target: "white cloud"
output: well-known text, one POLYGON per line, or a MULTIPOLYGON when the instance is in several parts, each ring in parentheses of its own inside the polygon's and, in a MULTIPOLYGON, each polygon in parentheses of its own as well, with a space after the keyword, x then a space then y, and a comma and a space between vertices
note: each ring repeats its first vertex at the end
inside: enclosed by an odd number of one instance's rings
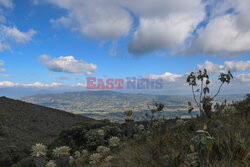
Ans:
POLYGON ((52 88, 62 86, 62 84, 60 83, 56 83, 54 82, 50 84, 46 84, 39 82, 37 82, 29 84, 23 84, 15 83, 8 81, 0 81, 0 88, 13 87, 27 87, 42 88, 52 88))
MULTIPOLYGON (((202 65, 197 65, 196 71, 198 69, 202 69, 206 68, 209 73, 212 74, 223 73, 227 73, 229 69, 232 72, 245 72, 249 70, 250 68, 250 61, 225 61, 223 65, 217 64, 215 64, 209 61, 207 61, 202 65)), ((234 74, 234 78, 231 80, 230 84, 226 84, 223 86, 223 90, 222 93, 227 93, 231 94, 236 93, 247 93, 247 90, 250 90, 250 74, 234 74)), ((219 86, 220 82, 214 78, 213 80, 213 77, 211 81, 212 81, 210 86, 212 90, 217 90, 219 86)))
POLYGON ((225 61, 225 68, 231 70, 232 72, 236 72, 247 71, 250 67, 250 61, 225 61))
MULTIPOLYGON (((196 1, 190 0, 183 2, 169 0, 164 2, 160 0, 156 0, 158 4, 156 9, 153 3, 151 7, 147 6, 149 11, 144 11, 140 12, 141 8, 137 9, 141 14, 139 28, 135 31, 133 39, 128 46, 129 51, 134 54, 142 54, 154 51, 160 49, 175 49, 184 44, 186 39, 192 36, 192 33, 198 24, 204 19, 205 15, 204 6, 200 1, 196 1), (156 11, 160 9, 162 8, 165 10, 161 11, 156 11)), ((141 1, 141 4, 145 3, 141 1)))
POLYGON ((46 89, 62 89, 62 90, 66 89, 69 90, 74 89, 78 90, 76 89, 80 87, 84 87, 87 85, 83 83, 79 83, 71 85, 65 85, 61 83, 54 82, 50 84, 47 84, 39 82, 30 83, 24 84, 16 83, 9 81, 0 81, 0 88, 12 88, 16 87, 21 88, 29 88, 46 89))
POLYGON ((0 0, 0 8, 2 6, 6 8, 13 8, 13 5, 12 0, 0 0))
POLYGON ((47 55, 41 55, 40 58, 40 62, 46 66, 49 70, 56 72, 76 73, 80 73, 82 72, 86 74, 86 75, 90 75, 97 70, 97 66, 91 63, 88 63, 82 60, 77 60, 72 56, 65 56, 67 57, 60 56, 62 57, 52 59, 51 56, 47 55))
POLYGON ((36 31, 32 30, 34 29, 31 29, 27 32, 22 32, 15 27, 9 27, 2 25, 0 28, 1 29, 1 33, 3 33, 5 37, 6 38, 16 42, 17 43, 24 44, 31 41, 33 36, 36 34, 36 31))
POLYGON ((0 0, 0 52, 2 52, 4 50, 10 50, 10 44, 9 46, 8 42, 6 38, 6 34, 3 31, 3 27, 5 26, 1 25, 6 22, 6 18, 5 14, 7 9, 11 9, 13 8, 13 4, 11 0, 0 0))
POLYGON ((0 25, 0 52, 4 51, 5 50, 10 50, 13 42, 17 44, 25 44, 31 41, 33 37, 36 33, 37 32, 32 29, 28 30, 30 31, 24 32, 23 32, 19 30, 15 27, 9 27, 4 25, 0 25))
POLYGON ((204 68, 210 73, 224 73, 228 71, 229 69, 232 72, 240 72, 247 71, 250 67, 250 61, 226 61, 225 60, 224 65, 215 64, 209 61, 207 61, 202 65, 197 65, 197 68, 200 69, 204 69, 204 68))
POLYGON ((4 51, 5 50, 11 50, 13 43, 18 44, 25 44, 31 41, 33 36, 36 34, 36 33, 37 32, 32 29, 28 30, 30 31, 24 32, 20 31, 17 27, 13 27, 5 25, 3 24, 7 23, 11 23, 6 19, 6 10, 15 8, 14 7, 14 3, 13 5, 12 0, 0 0, 0 52, 4 51))
POLYGON ((201 8, 199 7, 204 8, 201 6, 201 1, 199 0, 185 0, 187 1, 179 0, 153 0, 155 1, 149 0, 138 0, 136 1, 132 0, 128 0, 126 1, 122 1, 119 3, 128 8, 137 16, 141 17, 154 18, 158 17, 159 18, 164 18, 174 13, 189 13, 191 8, 192 9, 196 10, 196 7, 201 8))
POLYGON ((241 92, 247 94, 245 93, 250 93, 249 91, 250 89, 250 75, 249 73, 247 74, 242 74, 236 75, 229 85, 228 86, 229 88, 227 90, 232 93, 232 92, 236 92, 237 93, 241 92))
POLYGON ((82 87, 86 87, 86 84, 81 83, 77 83, 76 86, 82 87))
POLYGON ((241 29, 244 30, 249 30, 250 22, 249 18, 248 20, 250 5, 250 1, 248 0, 241 0, 237 1, 233 0, 219 0, 221 1, 215 0, 209 0, 208 3, 210 6, 210 16, 212 19, 228 14, 232 16, 235 16, 236 22, 236 26, 241 29), (231 12, 227 12, 230 11, 231 9, 231 12))
POLYGON ((132 0, 121 1, 111 0, 48 0, 44 1, 38 0, 33 0, 34 4, 39 4, 39 2, 47 2, 67 11, 67 14, 57 19, 51 19, 52 25, 62 25, 71 30, 76 31, 84 36, 103 41, 116 40, 122 37, 130 37, 132 34, 132 39, 128 44, 128 50, 133 54, 143 54, 159 50, 169 50, 173 53, 186 55, 195 54, 201 54, 225 56, 236 56, 250 52, 250 0, 205 0, 207 1, 199 0, 132 0))
POLYGON ((178 75, 167 72, 161 75, 159 75, 151 74, 145 77, 146 78, 155 79, 159 79, 159 78, 169 82, 174 82, 180 79, 181 78, 183 78, 183 75, 178 75))
POLYGON ((0 52, 4 51, 5 50, 10 50, 11 48, 9 44, 5 43, 1 43, 1 39, 0 41, 0 52))
POLYGON ((0 72, 6 72, 8 71, 4 68, 0 68, 0 72))
POLYGON ((152 79, 163 79, 163 89, 157 89, 152 90, 148 93, 165 94, 186 94, 190 91, 187 85, 186 84, 186 79, 185 75, 181 75, 169 73, 170 72, 165 72, 165 73, 160 75, 152 74, 143 77, 141 78, 152 79))
POLYGON ((199 36, 197 40, 196 39, 192 45, 191 44, 191 49, 192 49, 199 52, 210 54, 226 56, 229 54, 237 55, 240 54, 245 53, 250 51, 250 28, 249 30, 245 32, 238 28, 236 24, 235 16, 229 15, 225 15, 227 16, 222 16, 214 19, 210 22, 208 23, 207 27, 203 29, 199 32, 199 36))
MULTIPOLYGON (((190 88, 186 82, 186 75, 179 75, 166 72, 165 74, 159 75, 152 74, 145 77, 144 78, 154 79, 158 79, 160 78, 164 80, 164 82, 163 89, 157 90, 152 90, 148 93, 170 94, 190 94, 192 93, 191 86, 190 88)), ((221 94, 226 94, 243 93, 247 93, 247 90, 250 90, 250 74, 240 74, 236 76, 231 80, 230 84, 224 84, 222 90, 221 89, 221 94)), ((209 87, 211 95, 214 95, 218 89, 221 83, 215 78, 210 78, 211 83, 209 87)), ((194 90, 198 89, 200 87, 195 87, 194 90)), ((142 90, 144 91, 142 92, 146 91, 148 90, 142 90)))
POLYGON ((242 82, 245 82, 249 84, 250 87, 250 74, 240 74, 235 77, 235 78, 242 82))
MULTIPOLYGON (((170 49, 183 44, 187 38, 191 36, 192 32, 196 27, 205 17, 205 9, 202 0, 184 0, 186 1, 178 0, 139 0, 135 1, 129 0, 125 1, 105 0, 94 0, 90 1, 82 0, 76 0, 72 1, 66 0, 46 0, 48 2, 66 10, 69 13, 55 20, 50 21, 55 25, 63 25, 71 30, 80 32, 82 35, 91 37, 100 40, 111 40, 118 39, 123 36, 128 36, 133 30, 132 24, 135 23, 132 15, 139 19, 139 24, 134 33, 133 41, 129 45, 129 51, 135 54, 140 54, 153 51, 159 49, 170 49)), ((38 1, 36 0, 34 4, 38 4, 38 1)))
POLYGON ((56 83, 54 82, 50 84, 46 84, 38 82, 36 82, 32 84, 22 84, 23 87, 35 87, 39 88, 50 87, 57 87, 63 85, 60 83, 56 83))
POLYGON ((10 82, 12 81, 0 81, 0 88, 1 96, 16 97, 28 96, 37 94, 46 93, 62 93, 67 92, 80 91, 85 90, 85 88, 84 84, 79 83, 77 84, 69 85, 53 82, 55 83, 49 83, 51 84, 38 82, 32 83, 25 83, 25 84, 10 82))
MULTIPOLYGON (((142 90, 141 89, 141 93, 145 93, 164 94, 170 94, 174 95, 179 94, 191 94, 191 89, 186 83, 186 75, 179 75, 166 72, 165 74, 159 75, 152 74, 144 77, 142 78, 157 79, 161 78, 164 80, 164 84, 163 89, 156 90, 142 90)), ((55 83, 47 84, 39 82, 23 84, 10 82, 11 81, 0 81, 0 88, 18 88, 18 90, 22 90, 22 88, 28 88, 38 90, 36 91, 43 90, 52 90, 56 92, 75 91, 77 91, 85 89, 86 84, 84 83, 78 83, 71 85, 66 85, 59 83, 55 83)), ((250 74, 239 74, 234 77, 230 84, 225 84, 222 89, 221 94, 246 93, 246 90, 250 90, 250 74)), ((210 88, 212 95, 216 92, 220 84, 216 79, 212 79, 211 82, 210 88)), ((135 90, 134 91, 130 93, 135 93, 135 91, 139 91, 137 92, 140 93, 140 90, 135 90)), ((130 91, 124 89, 123 91, 128 93, 130 91)))
POLYGON ((9 81, 0 81, 0 88, 1 88, 5 87, 3 88, 9 87, 13 87, 19 85, 9 81))
POLYGON ((82 35, 86 36, 91 37, 98 40, 110 40, 119 38, 128 34, 132 24, 132 19, 129 13, 115 2, 116 1, 110 0, 94 0, 88 1, 76 0, 72 1, 66 0, 46 0, 53 4, 68 11, 68 15, 60 18, 56 20, 52 20, 52 23, 58 25, 63 25, 69 28, 73 31, 79 31, 82 35))
POLYGON ((250 0, 236 1, 232 0, 222 1, 215 1, 211 0, 211 16, 208 20, 207 25, 199 30, 197 39, 194 39, 190 46, 187 50, 194 54, 199 53, 203 53, 211 55, 224 56, 236 56, 250 52, 250 22, 249 18, 250 12, 250 0), (231 12, 227 11, 231 10, 231 12))

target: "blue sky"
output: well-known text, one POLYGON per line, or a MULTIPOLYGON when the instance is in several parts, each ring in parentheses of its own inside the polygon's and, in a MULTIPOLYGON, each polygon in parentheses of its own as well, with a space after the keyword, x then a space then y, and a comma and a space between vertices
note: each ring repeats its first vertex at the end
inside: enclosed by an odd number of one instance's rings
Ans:
POLYGON ((183 83, 185 74, 198 68, 208 68, 215 76, 220 72, 231 70, 236 77, 232 87, 234 93, 249 91, 250 85, 250 22, 246 19, 249 15, 250 7, 249 0, 243 2, 227 1, 216 1, 212 0, 204 1, 197 0, 179 1, 168 0, 144 1, 140 0, 136 1, 117 2, 110 0, 95 0, 91 1, 85 0, 21 0, 0 0, 0 90, 14 88, 35 87, 39 90, 44 89, 56 89, 64 87, 74 87, 74 90, 84 90, 87 76, 95 76, 101 78, 119 78, 148 76, 155 77, 162 77, 165 81, 166 89, 163 93, 181 94, 183 83), (240 84, 241 90, 236 90, 240 84), (54 87, 52 83, 59 83, 54 87))

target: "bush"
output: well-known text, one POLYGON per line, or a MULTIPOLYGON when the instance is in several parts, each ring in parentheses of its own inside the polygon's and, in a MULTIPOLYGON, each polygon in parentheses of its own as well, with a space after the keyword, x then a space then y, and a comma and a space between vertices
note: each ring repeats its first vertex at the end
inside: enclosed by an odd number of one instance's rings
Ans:
POLYGON ((24 158, 17 163, 11 166, 14 167, 34 167, 35 165, 35 164, 32 157, 28 157, 24 158))

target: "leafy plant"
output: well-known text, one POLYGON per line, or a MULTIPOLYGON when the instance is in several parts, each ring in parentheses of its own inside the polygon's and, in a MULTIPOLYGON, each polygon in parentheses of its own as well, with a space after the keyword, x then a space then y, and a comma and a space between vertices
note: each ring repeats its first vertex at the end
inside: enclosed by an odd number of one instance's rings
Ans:
MULTIPOLYGON (((188 76, 186 81, 192 89, 193 97, 197 107, 198 107, 201 115, 205 114, 204 113, 209 117, 210 117, 210 115, 212 107, 212 102, 217 95, 218 95, 221 90, 221 88, 225 82, 226 83, 229 84, 233 76, 229 70, 228 73, 221 73, 218 78, 218 79, 221 83, 215 95, 211 97, 211 96, 207 95, 210 93, 209 85, 210 83, 209 76, 206 69, 205 68, 202 72, 200 69, 196 75, 194 72, 191 72, 188 76), (194 90, 195 87, 200 87, 196 90, 194 90), (196 95, 198 92, 198 100, 196 95)), ((194 108, 191 102, 188 102, 188 112, 191 113, 194 108)))
POLYGON ((158 120, 160 118, 160 114, 163 110, 165 106, 163 105, 165 104, 159 103, 153 100, 153 104, 151 105, 152 106, 148 105, 148 108, 151 112, 151 118, 148 113, 144 114, 147 116, 145 117, 150 117, 150 125, 152 126, 154 121, 158 120), (157 112, 157 117, 155 117, 155 116, 157 112))

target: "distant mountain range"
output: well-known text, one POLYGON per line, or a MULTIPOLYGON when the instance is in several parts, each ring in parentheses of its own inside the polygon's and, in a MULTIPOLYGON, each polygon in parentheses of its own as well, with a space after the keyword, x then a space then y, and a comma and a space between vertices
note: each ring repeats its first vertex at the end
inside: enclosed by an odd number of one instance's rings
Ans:
POLYGON ((46 89, 33 88, 17 87, 1 88, 0 86, 0 96, 5 96, 11 98, 18 98, 26 96, 31 96, 39 94, 49 94, 60 93, 68 91, 71 91, 69 90, 59 90, 61 89, 57 90, 53 89, 54 88, 46 89))
POLYGON ((83 122, 96 124, 94 123, 98 122, 92 119, 62 111, 62 110, 53 109, 28 103, 21 101, 11 99, 4 97, 0 97, 0 161, 0 167, 2 164, 11 163, 13 162, 2 162, 5 161, 12 161, 18 160, 19 156, 30 152, 31 145, 32 145, 38 142, 48 143, 60 133, 63 129, 71 127, 74 123, 83 122), (21 154, 17 154, 21 152, 21 154))
MULTIPOLYGON (((109 91, 86 91, 82 92, 73 92, 57 94, 43 94, 32 96, 24 97, 19 99, 28 102, 45 106, 63 110, 74 113, 94 118, 99 119, 107 118, 113 121, 120 121, 124 119, 124 111, 131 109, 136 112, 135 115, 136 120, 140 120, 144 119, 144 113, 148 111, 148 105, 152 104, 153 100, 163 103, 165 106, 164 112, 166 117, 186 116, 190 116, 187 111, 187 102, 189 101, 193 102, 192 96, 188 95, 159 95, 137 94, 133 94, 121 93, 109 91)), ((216 98, 216 101, 221 102, 227 99, 227 102, 238 101, 244 98, 244 94, 238 94, 234 95, 221 95, 216 98)), ((195 111, 193 114, 197 114, 195 111)))

